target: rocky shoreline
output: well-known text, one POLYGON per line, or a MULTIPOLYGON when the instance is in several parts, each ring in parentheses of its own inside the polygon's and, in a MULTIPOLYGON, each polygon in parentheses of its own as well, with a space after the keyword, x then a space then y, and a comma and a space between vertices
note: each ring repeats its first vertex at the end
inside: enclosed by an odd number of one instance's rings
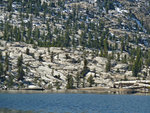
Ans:
POLYGON ((122 95, 127 94, 142 95, 150 95, 150 91, 143 91, 135 89, 130 89, 118 88, 120 89, 116 88, 112 88, 96 87, 88 87, 86 88, 73 89, 69 89, 63 90, 64 89, 58 90, 54 90, 40 89, 42 90, 36 89, 16 89, 18 90, 14 89, 4 90, 0 90, 0 94, 5 93, 12 93, 10 94, 16 93, 20 93, 24 94, 25 93, 30 94, 34 93, 32 94, 37 93, 61 93, 59 94, 63 93, 67 94, 71 93, 76 94, 117 94, 122 95))

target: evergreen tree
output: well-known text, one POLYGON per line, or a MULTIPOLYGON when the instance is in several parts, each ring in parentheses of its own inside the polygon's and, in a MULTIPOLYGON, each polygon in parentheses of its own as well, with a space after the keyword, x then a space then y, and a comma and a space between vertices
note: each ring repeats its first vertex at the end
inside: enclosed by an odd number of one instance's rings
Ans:
POLYGON ((67 77, 67 83, 66 88, 69 89, 73 89, 73 87, 74 81, 72 76, 68 74, 67 77))
POLYGON ((18 74, 17 79, 19 80, 23 80, 23 78, 25 74, 25 73, 22 66, 18 67, 18 74))
POLYGON ((89 71, 89 70, 88 66, 87 68, 88 62, 86 58, 84 58, 84 63, 83 68, 81 72, 81 77, 84 78, 89 71))
POLYGON ((4 60, 3 59, 2 52, 0 50, 0 61, 4 60))
POLYGON ((43 58, 40 53, 39 57, 39 61, 42 62, 43 60, 43 58))
POLYGON ((23 56, 21 55, 22 56, 18 57, 17 63, 17 67, 21 67, 23 63, 23 56))
POLYGON ((13 78, 14 78, 10 73, 8 83, 7 84, 9 88, 12 88, 13 84, 14 86, 13 78))
POLYGON ((118 51, 117 56, 117 61, 120 61, 120 55, 118 51))
POLYGON ((128 62, 127 59, 127 55, 123 55, 125 56, 122 58, 122 63, 127 63, 128 62))
POLYGON ((24 75, 25 77, 25 72, 24 72, 22 64, 23 64, 23 57, 22 54, 19 58, 18 56, 17 65, 18 69, 17 73, 18 71, 17 80, 23 80, 24 75))
POLYGON ((106 72, 109 72, 111 69, 111 61, 109 57, 108 60, 106 64, 106 69, 105 67, 106 72))
POLYGON ((84 89, 85 85, 85 76, 82 81, 82 86, 84 89))
POLYGON ((121 43, 121 51, 122 53, 125 49, 124 38, 122 38, 121 43))
POLYGON ((90 75, 87 80, 88 81, 90 85, 89 85, 91 88, 94 83, 94 80, 92 75, 90 75))
POLYGON ((3 73, 4 69, 3 71, 3 65, 0 61, 0 78, 2 76, 4 72, 3 73))
POLYGON ((26 54, 29 55, 30 55, 30 51, 28 47, 26 50, 26 54))
POLYGON ((13 0, 9 0, 8 3, 8 7, 7 7, 9 12, 12 11, 12 6, 13 0))
POLYGON ((132 68, 132 72, 133 76, 137 77, 139 72, 141 71, 142 65, 141 51, 140 48, 137 48, 137 56, 133 64, 132 68))
POLYGON ((50 58, 51 56, 51 62, 55 61, 54 60, 54 53, 52 51, 50 58))
POLYGON ((6 53, 5 58, 5 72, 9 70, 9 57, 8 53, 6 53))
POLYGON ((108 55, 108 45, 107 38, 105 38, 104 43, 104 56, 107 57, 108 55))
POLYGON ((80 73, 78 72, 75 78, 76 82, 77 87, 76 85, 77 89, 78 88, 80 84, 80 73))
POLYGON ((150 51, 148 51, 146 60, 145 61, 146 66, 149 67, 150 65, 150 51))
POLYGON ((58 81, 56 81, 55 85, 57 90, 61 89, 60 88, 60 82, 58 81))

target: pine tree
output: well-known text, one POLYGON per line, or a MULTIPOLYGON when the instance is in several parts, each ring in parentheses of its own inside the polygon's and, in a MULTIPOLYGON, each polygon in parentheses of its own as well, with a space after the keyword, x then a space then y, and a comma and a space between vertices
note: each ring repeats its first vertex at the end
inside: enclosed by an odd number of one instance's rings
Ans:
POLYGON ((0 61, 2 61, 3 60, 2 51, 0 51, 0 61))
POLYGON ((26 54, 29 55, 30 55, 30 51, 28 47, 26 50, 26 54))
POLYGON ((22 56, 18 57, 17 63, 17 67, 21 67, 23 63, 23 56, 21 55, 22 56))
POLYGON ((3 67, 3 65, 0 61, 0 78, 2 76, 4 72, 3 67))
POLYGON ((25 77, 25 72, 24 72, 22 64, 23 64, 23 57, 22 54, 19 58, 18 56, 17 65, 18 69, 17 73, 18 71, 17 80, 23 80, 24 75, 25 77))
POLYGON ((5 58, 5 72, 9 70, 9 57, 8 53, 6 53, 5 58))
POLYGON ((80 73, 78 72, 75 78, 76 82, 76 86, 77 85, 76 87, 78 88, 80 83, 80 73))
POLYGON ((23 80, 23 78, 25 74, 24 70, 23 70, 22 66, 20 67, 18 67, 18 74, 17 79, 19 80, 23 80))
POLYGON ((125 49, 124 38, 122 38, 121 43, 121 54, 125 49))
POLYGON ((43 60, 43 58, 40 53, 39 57, 39 61, 42 62, 43 60))
POLYGON ((132 72, 133 76, 137 77, 139 72, 141 71, 142 65, 141 51, 140 48, 137 48, 137 56, 133 64, 132 68, 132 72))
POLYGON ((109 57, 108 60, 106 64, 106 69, 105 67, 106 72, 109 72, 111 69, 111 61, 109 57))
POLYGON ((69 89, 73 89, 74 87, 73 88, 74 81, 72 76, 68 74, 67 77, 67 83, 66 88, 69 89))
POLYGON ((8 6, 7 7, 9 12, 12 11, 12 6, 13 0, 9 0, 8 2, 8 6))
POLYGON ((120 55, 121 54, 117 53, 117 61, 120 61, 120 55))
POLYGON ((50 58, 51 56, 51 62, 55 61, 54 60, 54 53, 52 51, 50 58))
POLYGON ((88 65, 88 62, 86 58, 84 58, 84 64, 83 68, 81 72, 81 77, 84 78, 89 71, 89 69, 87 65, 88 65))
POLYGON ((84 89, 85 85, 85 76, 82 81, 82 86, 84 89))
POLYGON ((61 89, 60 88, 60 82, 58 81, 56 81, 55 85, 57 90, 61 89))
POLYGON ((147 57, 145 61, 146 66, 149 67, 150 65, 150 51, 148 51, 147 57))
POLYGON ((107 57, 108 55, 108 45, 107 38, 105 38, 104 43, 104 56, 107 57))
POLYGON ((90 85, 89 85, 91 88, 94 83, 94 80, 92 75, 90 75, 87 80, 88 81, 90 85))

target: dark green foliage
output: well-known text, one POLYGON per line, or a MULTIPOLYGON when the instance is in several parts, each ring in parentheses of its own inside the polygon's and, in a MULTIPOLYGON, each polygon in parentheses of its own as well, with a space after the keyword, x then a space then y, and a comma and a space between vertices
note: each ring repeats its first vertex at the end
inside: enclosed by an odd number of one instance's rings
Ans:
POLYGON ((60 82, 58 81, 56 81, 55 85, 57 90, 61 89, 60 88, 60 82))
POLYGON ((108 55, 108 46, 107 37, 104 41, 104 57, 107 57, 108 55))
POLYGON ((125 54, 124 57, 122 59, 122 63, 127 63, 127 56, 125 54))
POLYGON ((23 66, 19 67, 18 68, 18 73, 17 80, 23 80, 23 78, 25 75, 25 73, 22 67, 23 66))
POLYGON ((85 85, 85 76, 82 81, 82 86, 84 89, 85 85))
POLYGON ((87 80, 87 83, 88 81, 90 85, 89 85, 91 88, 94 83, 94 80, 92 75, 90 75, 87 80))
POLYGON ((115 8, 112 1, 110 0, 104 0, 104 3, 106 11, 108 14, 108 10, 114 10, 115 8))
POLYGON ((4 72, 3 67, 3 65, 0 61, 0 78, 2 76, 4 72))
POLYGON ((3 59, 2 52, 0 50, 0 61, 4 60, 3 59))
POLYGON ((120 61, 120 53, 117 53, 117 61, 120 61))
POLYGON ((30 55, 30 51, 28 47, 26 50, 26 54, 29 55, 30 55))
POLYGON ((13 79, 15 78, 11 75, 9 75, 9 79, 7 85, 9 88, 13 88, 12 87, 14 84, 13 79))
POLYGON ((13 0, 9 0, 8 3, 7 9, 8 8, 7 10, 10 11, 12 10, 12 6, 13 0))
POLYGON ((84 67, 82 68, 87 68, 88 62, 86 58, 84 58, 84 67))
POLYGON ((109 72, 111 69, 111 61, 109 57, 108 60, 106 64, 106 69, 105 67, 106 72, 109 72))
POLYGON ((140 48, 137 48, 137 55, 132 67, 132 72, 133 76, 137 77, 139 72, 141 71, 142 65, 141 51, 140 48))
POLYGON ((5 58, 5 72, 9 70, 9 57, 8 53, 6 53, 5 58))
POLYGON ((43 58, 40 53, 39 57, 39 61, 42 62, 43 60, 43 58))
POLYGON ((74 88, 73 83, 74 85, 74 81, 72 75, 69 75, 68 73, 66 81, 67 81, 67 83, 66 88, 69 89, 73 89, 74 88))
MULTIPOLYGON (((55 19, 56 20, 56 24, 60 18, 61 20, 63 15, 65 20, 66 16, 61 14, 61 11, 56 12, 58 11, 53 10, 54 7, 60 7, 61 10, 65 9, 64 8, 65 1, 60 1, 56 3, 52 1, 48 1, 51 3, 49 5, 45 2, 42 3, 40 0, 34 1, 36 0, 24 1, 19 1, 11 0, 8 2, 6 2, 8 9, 6 10, 12 11, 12 3, 15 2, 19 4, 21 3, 21 8, 17 8, 17 9, 19 13, 19 17, 21 20, 21 27, 16 27, 18 26, 13 27, 11 23, 9 23, 9 21, 4 22, 3 33, 3 39, 9 41, 24 41, 27 43, 34 44, 39 46, 50 47, 52 46, 57 47, 68 47, 72 46, 73 43, 73 47, 80 45, 91 48, 97 48, 97 49, 101 48, 100 43, 100 39, 97 37, 101 37, 101 33, 105 32, 104 34, 108 36, 108 32, 104 31, 103 30, 105 25, 103 20, 99 20, 99 26, 92 22, 88 23, 83 22, 79 22, 80 17, 79 16, 80 6, 73 7, 73 14, 69 14, 69 20, 67 20, 67 22, 62 23, 64 26, 63 31, 61 31, 56 26, 54 30, 51 30, 50 22, 49 21, 46 17, 48 15, 55 15, 55 16, 51 21, 52 23, 55 19), (40 12, 43 12, 43 18, 40 19, 46 24, 46 31, 45 29, 42 35, 39 28, 40 27, 33 27, 33 24, 34 16, 37 17, 41 16, 40 12), (79 39, 75 40, 75 36, 75 34, 78 29, 82 29, 83 31, 80 41, 79 39), (25 18, 31 20, 26 23, 22 20, 25 18), (90 36, 86 36, 89 31, 90 28, 93 31, 88 35, 90 36), (54 40, 53 34, 55 34, 57 38, 55 39, 54 40), (89 41, 85 38, 89 37, 89 41), (73 26, 72 24, 73 21, 73 26), (74 38, 70 38, 73 37, 74 37, 74 38)), ((107 0, 107 3, 109 7, 110 10, 111 8, 111 2, 107 0)), ((87 14, 89 11, 89 9, 87 9, 87 14)), ((86 17, 84 17, 84 22, 86 19, 86 17)), ((11 14, 10 16, 10 21, 11 19, 11 14)), ((93 17, 93 14, 90 15, 93 17)))
POLYGON ((76 86, 77 85, 76 87, 78 88, 80 83, 80 73, 78 72, 75 78, 76 82, 76 86))
POLYGON ((54 60, 54 53, 52 52, 50 56, 51 58, 51 62, 55 61, 54 60))
POLYGON ((149 67, 150 65, 150 51, 146 52, 148 53, 145 53, 146 60, 145 61, 146 66, 149 67))
POLYGON ((53 87, 52 84, 49 84, 48 87, 48 89, 51 89, 51 91, 53 87))
POLYGON ((66 55, 65 53, 66 59, 70 59, 70 57, 67 53, 66 55))
POLYGON ((21 67, 23 63, 23 56, 21 55, 22 56, 18 57, 17 63, 17 67, 21 67))
POLYGON ((22 54, 19 58, 18 56, 17 64, 18 72, 17 70, 18 75, 17 76, 17 80, 23 80, 23 78, 25 75, 25 73, 23 69, 23 57, 22 54))
POLYGON ((125 49, 124 38, 122 38, 121 41, 121 51, 122 53, 125 49))
POLYGON ((88 66, 87 68, 88 62, 86 58, 84 58, 84 64, 83 68, 81 72, 81 77, 84 78, 89 71, 89 70, 88 66))

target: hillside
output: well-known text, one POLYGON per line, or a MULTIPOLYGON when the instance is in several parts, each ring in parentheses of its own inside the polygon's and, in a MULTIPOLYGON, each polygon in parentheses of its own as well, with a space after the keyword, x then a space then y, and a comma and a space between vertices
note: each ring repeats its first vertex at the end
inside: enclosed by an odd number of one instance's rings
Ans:
MULTIPOLYGON (((70 89, 86 87, 106 87, 113 88, 118 81, 150 80, 150 26, 149 22, 150 18, 150 4, 148 0, 93 0, 55 0, 50 1, 46 0, 29 0, 25 1, 13 0, 1 0, 0 3, 0 54, 0 88, 13 88, 13 89, 34 87, 48 89, 70 89)), ((132 85, 133 87, 138 85, 139 87, 143 86, 137 83, 132 85)))

